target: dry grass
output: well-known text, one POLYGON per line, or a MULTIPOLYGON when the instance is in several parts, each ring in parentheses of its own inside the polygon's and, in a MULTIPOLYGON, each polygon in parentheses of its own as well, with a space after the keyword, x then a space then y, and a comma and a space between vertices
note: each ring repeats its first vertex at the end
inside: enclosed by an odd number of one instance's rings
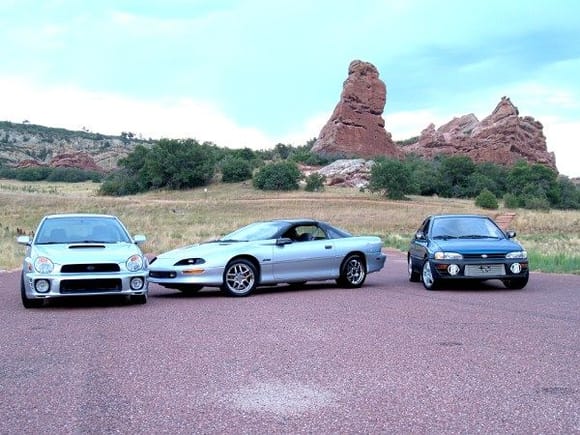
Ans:
MULTIPOLYGON (((28 183, 0 180, 0 243, 2 250, 0 270, 19 268, 23 253, 23 247, 15 243, 18 228, 28 232, 33 231, 44 214, 72 212, 90 212, 114 214, 120 217, 132 234, 145 234, 149 239, 143 250, 152 253, 158 253, 186 244, 215 238, 245 224, 258 220, 283 217, 311 217, 328 221, 355 234, 379 235, 388 245, 404 249, 411 235, 427 215, 441 213, 481 213, 493 216, 499 213, 486 211, 475 207, 472 201, 417 197, 413 197, 408 201, 389 201, 359 189, 329 188, 320 194, 301 191, 284 193, 255 191, 249 184, 217 184, 209 187, 185 191, 161 191, 121 198, 102 197, 97 195, 99 185, 94 183, 28 183)), ((512 226, 520 235, 527 249, 547 254, 565 253, 573 257, 580 251, 580 212, 551 211, 541 212, 518 210, 512 226)))

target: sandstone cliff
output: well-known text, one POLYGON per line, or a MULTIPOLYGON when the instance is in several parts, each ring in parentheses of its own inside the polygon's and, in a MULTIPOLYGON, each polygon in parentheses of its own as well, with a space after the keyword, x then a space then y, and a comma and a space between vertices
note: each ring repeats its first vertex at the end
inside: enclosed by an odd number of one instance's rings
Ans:
POLYGON ((340 99, 331 117, 321 131, 311 151, 322 155, 370 158, 383 155, 399 156, 403 154, 393 142, 390 135, 385 129, 385 123, 382 116, 386 101, 386 84, 380 80, 378 71, 373 64, 356 60, 350 63, 347 78, 344 83, 340 99))
POLYGON ((431 124, 421 132, 418 142, 403 148, 406 153, 413 153, 428 158, 432 158, 439 154, 456 155, 466 155, 476 162, 491 162, 507 165, 511 165, 522 159, 530 163, 540 163, 557 171, 554 153, 547 151, 546 139, 543 133, 543 125, 530 116, 520 117, 517 108, 508 97, 503 97, 491 114, 481 121, 471 114, 456 118, 438 128, 431 124))

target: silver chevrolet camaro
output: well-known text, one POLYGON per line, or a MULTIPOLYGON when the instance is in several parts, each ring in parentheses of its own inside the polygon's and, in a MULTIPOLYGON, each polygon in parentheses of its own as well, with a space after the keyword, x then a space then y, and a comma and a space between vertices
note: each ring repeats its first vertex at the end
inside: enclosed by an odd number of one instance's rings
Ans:
POLYGON ((302 284, 308 281, 335 280, 342 287, 362 287, 368 273, 379 271, 384 267, 386 255, 381 252, 382 240, 374 236, 354 236, 327 223, 311 219, 289 219, 257 222, 241 228, 217 240, 183 247, 162 254, 151 260, 149 267, 149 281, 186 293, 196 292, 205 286, 219 287, 227 294, 233 296, 245 296, 251 294, 257 286, 283 283, 302 284))
POLYGON ((61 214, 44 216, 33 236, 19 236, 17 242, 26 246, 26 250, 22 268, 21 285, 21 296, 24 307, 29 308, 39 307, 47 300, 53 298, 76 296, 123 295, 133 303, 146 304, 148 292, 147 269, 148 263, 139 246, 146 241, 145 235, 137 235, 132 237, 118 218, 114 216, 95 214, 61 214))

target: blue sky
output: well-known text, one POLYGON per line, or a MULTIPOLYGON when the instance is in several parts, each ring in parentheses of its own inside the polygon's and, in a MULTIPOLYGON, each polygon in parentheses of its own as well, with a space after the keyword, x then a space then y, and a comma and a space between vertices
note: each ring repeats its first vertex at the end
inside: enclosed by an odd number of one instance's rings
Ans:
POLYGON ((226 147, 270 148, 278 143, 301 145, 318 134, 338 102, 350 61, 358 59, 374 63, 387 86, 386 127, 396 140, 416 136, 432 121, 437 127, 455 117, 473 112, 480 120, 491 113, 503 95, 510 97, 522 116, 531 116, 543 123, 549 151, 554 151, 560 173, 580 177, 580 24, 580 3, 575 0, 478 1, 432 0, 360 0, 356 1, 268 0, 0 0, 0 119, 112 134, 130 131, 145 137, 193 138, 226 147))

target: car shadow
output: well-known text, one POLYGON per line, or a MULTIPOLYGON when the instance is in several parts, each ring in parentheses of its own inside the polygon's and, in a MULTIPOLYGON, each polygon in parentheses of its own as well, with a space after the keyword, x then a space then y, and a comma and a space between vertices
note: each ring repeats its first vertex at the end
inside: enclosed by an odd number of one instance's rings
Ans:
MULTIPOLYGON (((315 282, 317 283, 295 284, 282 284, 267 286, 263 286, 257 287, 249 297, 264 294, 286 293, 315 291, 331 289, 341 290, 343 287, 338 286, 333 282, 315 282)), ((155 292, 153 295, 150 291, 149 297, 165 299, 196 299, 203 298, 226 297, 231 297, 216 287, 205 287, 199 291, 192 293, 183 293, 177 290, 160 288, 161 293, 155 292)))

